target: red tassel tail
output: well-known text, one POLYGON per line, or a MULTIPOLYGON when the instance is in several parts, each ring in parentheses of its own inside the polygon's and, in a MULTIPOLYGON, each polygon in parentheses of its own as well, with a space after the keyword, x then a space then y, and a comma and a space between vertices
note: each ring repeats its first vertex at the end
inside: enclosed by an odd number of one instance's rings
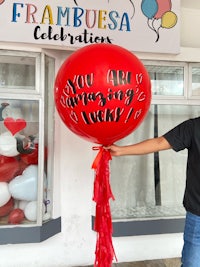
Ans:
POLYGON ((110 152, 102 147, 98 148, 93 148, 99 150, 99 151, 93 163, 92 168, 95 169, 95 175, 94 188, 93 199, 96 203, 96 213, 94 229, 97 233, 97 239, 95 255, 96 255, 94 267, 110 267, 114 258, 117 259, 115 254, 114 249, 112 242, 112 221, 109 200, 114 198, 110 185, 110 175, 109 162, 111 158, 110 152))

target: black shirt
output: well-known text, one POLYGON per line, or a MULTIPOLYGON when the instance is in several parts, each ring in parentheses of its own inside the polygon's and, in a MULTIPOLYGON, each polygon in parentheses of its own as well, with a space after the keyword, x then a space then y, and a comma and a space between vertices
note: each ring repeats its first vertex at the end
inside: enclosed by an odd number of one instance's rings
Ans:
POLYGON ((165 134, 164 133, 164 138, 169 142, 173 149, 177 152, 186 148, 188 151, 187 169, 186 174, 186 185, 183 203, 186 210, 196 215, 200 215, 200 117, 196 117, 198 118, 190 119, 180 124, 165 134))

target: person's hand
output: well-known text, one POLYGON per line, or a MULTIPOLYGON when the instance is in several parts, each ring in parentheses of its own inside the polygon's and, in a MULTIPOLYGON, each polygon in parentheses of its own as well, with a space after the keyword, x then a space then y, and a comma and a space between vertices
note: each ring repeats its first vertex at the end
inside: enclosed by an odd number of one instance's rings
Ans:
POLYGON ((111 156, 120 156, 121 154, 121 147, 114 144, 106 147, 103 148, 110 151, 111 156))

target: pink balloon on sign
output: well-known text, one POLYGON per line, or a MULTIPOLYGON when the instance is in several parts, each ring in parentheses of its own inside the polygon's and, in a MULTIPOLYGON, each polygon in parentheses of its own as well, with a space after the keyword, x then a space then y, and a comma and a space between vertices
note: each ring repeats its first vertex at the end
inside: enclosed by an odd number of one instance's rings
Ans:
POLYGON ((158 10, 154 17, 156 19, 158 19, 162 17, 165 12, 170 11, 172 6, 171 1, 172 0, 156 0, 158 5, 158 10))

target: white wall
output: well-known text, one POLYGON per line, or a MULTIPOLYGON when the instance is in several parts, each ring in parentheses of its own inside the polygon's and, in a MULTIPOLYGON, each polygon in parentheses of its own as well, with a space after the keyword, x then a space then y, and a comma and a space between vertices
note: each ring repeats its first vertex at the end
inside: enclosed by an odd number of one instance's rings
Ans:
POLYGON ((200 37, 198 33, 198 30, 200 26, 199 13, 200 15, 200 9, 190 9, 182 8, 181 13, 181 46, 188 47, 193 47, 200 48, 200 37))
MULTIPOLYGON (((92 144, 71 133, 61 121, 58 115, 56 115, 56 137, 55 144, 56 148, 55 161, 56 165, 55 167, 56 175, 54 183, 56 196, 61 203, 61 209, 57 208, 54 212, 55 216, 61 212, 62 220, 62 232, 46 241, 38 244, 25 244, 13 245, 9 244, 0 246, 0 267, 53 267, 86 265, 93 264, 96 239, 96 235, 91 229, 92 196, 93 188, 93 172, 91 169, 91 165, 94 158, 94 153, 92 150, 92 144)), ((113 241, 117 257, 119 262, 126 261, 144 260, 148 259, 178 257, 181 255, 182 241, 182 234, 173 234, 169 235, 162 235, 131 237, 114 238, 113 241)), ((194 31, 200 29, 200 20, 199 22, 200 11, 192 10, 182 9, 181 26, 181 43, 182 49, 181 55, 174 56, 166 55, 139 55, 144 58, 157 58, 171 60, 189 60, 200 61, 200 36, 194 31), (192 50, 190 47, 196 47, 192 50)))

